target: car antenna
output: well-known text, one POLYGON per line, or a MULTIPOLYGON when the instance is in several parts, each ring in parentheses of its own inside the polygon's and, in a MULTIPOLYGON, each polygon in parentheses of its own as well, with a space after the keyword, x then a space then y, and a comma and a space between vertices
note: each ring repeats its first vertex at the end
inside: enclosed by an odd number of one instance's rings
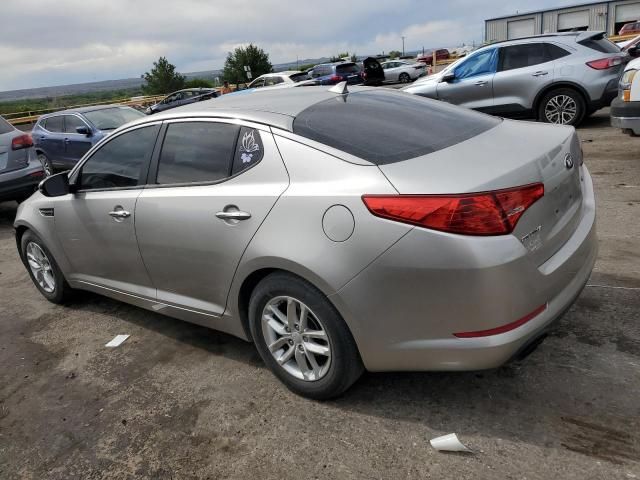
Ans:
POLYGON ((328 91, 330 92, 337 93, 341 95, 345 95, 349 93, 348 89, 347 88, 347 83, 346 81, 342 81, 329 89, 328 91))

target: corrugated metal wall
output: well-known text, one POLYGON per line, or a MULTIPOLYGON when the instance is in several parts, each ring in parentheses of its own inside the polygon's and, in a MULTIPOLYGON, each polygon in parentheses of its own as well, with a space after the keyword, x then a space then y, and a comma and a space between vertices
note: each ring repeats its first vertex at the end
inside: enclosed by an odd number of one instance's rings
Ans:
POLYGON ((508 39, 507 26, 509 21, 519 20, 534 19, 535 27, 535 33, 551 33, 557 31, 559 14, 589 10, 589 30, 602 30, 606 31, 608 35, 615 35, 615 8, 620 5, 639 3, 639 0, 621 0, 615 1, 584 5, 539 13, 521 15, 493 20, 485 21, 485 42, 491 42, 500 41, 508 39))

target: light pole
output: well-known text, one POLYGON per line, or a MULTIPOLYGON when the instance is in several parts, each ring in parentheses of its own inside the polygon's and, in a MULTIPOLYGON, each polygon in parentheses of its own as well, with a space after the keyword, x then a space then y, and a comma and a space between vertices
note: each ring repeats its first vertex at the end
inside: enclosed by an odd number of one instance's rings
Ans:
POLYGON ((405 36, 400 37, 402 38, 402 56, 405 56, 405 36))

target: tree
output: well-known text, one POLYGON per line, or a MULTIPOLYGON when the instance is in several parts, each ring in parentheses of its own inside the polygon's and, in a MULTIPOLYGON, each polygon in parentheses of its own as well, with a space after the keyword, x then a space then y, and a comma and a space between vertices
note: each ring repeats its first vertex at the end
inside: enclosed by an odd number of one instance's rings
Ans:
POLYGON ((349 52, 342 52, 344 53, 340 53, 336 56, 332 56, 330 59, 330 62, 333 63, 343 61, 344 58, 349 58, 350 56, 349 52))
POLYGON ((197 78, 186 81, 184 89, 185 88, 212 88, 214 87, 213 82, 210 81, 205 79, 204 79, 197 78))
POLYGON ((144 92, 149 95, 154 94, 160 94, 169 93, 184 88, 186 78, 175 71, 175 66, 169 63, 165 57, 160 57, 158 61, 154 62, 154 66, 150 72, 146 72, 142 77, 146 83, 142 88, 144 92))
POLYGON ((398 58, 403 54, 399 51, 396 51, 394 50, 389 52, 389 57, 392 59, 398 58))
POLYGON ((260 48, 250 43, 247 47, 238 47, 233 52, 229 52, 226 59, 223 71, 223 76, 224 80, 234 83, 239 83, 248 81, 249 79, 244 67, 249 66, 253 80, 263 74, 272 72, 273 68, 269 60, 269 55, 260 48))

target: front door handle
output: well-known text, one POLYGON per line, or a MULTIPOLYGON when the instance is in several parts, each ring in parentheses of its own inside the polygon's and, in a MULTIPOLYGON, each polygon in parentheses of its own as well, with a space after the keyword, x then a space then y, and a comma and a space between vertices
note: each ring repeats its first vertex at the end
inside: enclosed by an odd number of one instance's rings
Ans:
POLYGON ((118 219, 122 219, 127 218, 131 216, 131 213, 125 210, 113 210, 115 211, 110 211, 108 214, 112 217, 118 219))
POLYGON ((531 75, 537 77, 546 75, 550 72, 546 71, 538 71, 534 73, 531 75))
POLYGON ((215 214, 217 218, 224 220, 246 220, 251 218, 251 214, 249 212, 239 211, 222 211, 215 214))
POLYGON ((479 86, 483 86, 488 84, 488 81, 484 81, 480 80, 480 81, 475 82, 475 85, 479 86))

